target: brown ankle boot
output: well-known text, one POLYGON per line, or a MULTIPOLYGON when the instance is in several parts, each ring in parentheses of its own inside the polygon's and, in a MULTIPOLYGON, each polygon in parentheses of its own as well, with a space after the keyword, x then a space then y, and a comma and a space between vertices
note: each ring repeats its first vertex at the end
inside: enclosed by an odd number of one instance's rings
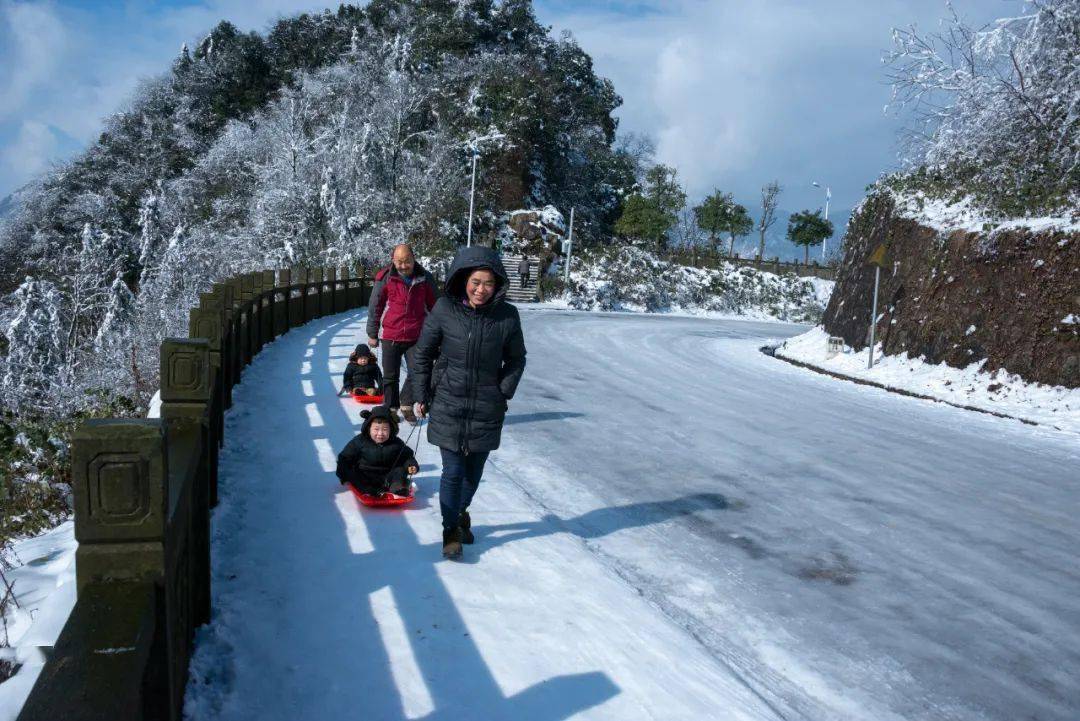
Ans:
POLYGON ((475 539, 473 534, 471 531, 471 519, 466 509, 466 511, 461 512, 459 519, 460 540, 464 544, 473 544, 475 539))
POLYGON ((444 528, 442 554, 444 558, 453 559, 460 558, 463 552, 460 529, 456 527, 451 529, 444 528))

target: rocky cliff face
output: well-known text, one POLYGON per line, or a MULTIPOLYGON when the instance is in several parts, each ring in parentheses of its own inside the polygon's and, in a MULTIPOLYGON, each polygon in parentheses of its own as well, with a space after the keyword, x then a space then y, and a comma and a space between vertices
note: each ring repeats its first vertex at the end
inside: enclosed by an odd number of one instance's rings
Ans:
POLYGON ((941 230, 898 210, 896 198, 887 192, 870 196, 853 215, 845 241, 845 253, 822 325, 854 348, 866 348, 875 270, 866 262, 879 243, 887 245, 889 270, 882 270, 876 334, 886 354, 906 353, 960 368, 985 359, 984 370, 1004 369, 1031 381, 1080 388, 1080 234, 1077 230, 1012 228, 974 232, 969 229, 941 230))

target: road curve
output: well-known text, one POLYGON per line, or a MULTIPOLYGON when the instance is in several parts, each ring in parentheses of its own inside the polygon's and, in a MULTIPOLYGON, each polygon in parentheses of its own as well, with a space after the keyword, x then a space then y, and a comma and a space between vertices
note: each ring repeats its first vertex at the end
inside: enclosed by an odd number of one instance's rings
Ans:
POLYGON ((764 341, 801 332, 798 326, 689 318, 522 309, 530 364, 511 409, 503 449, 492 456, 496 474, 521 487, 561 529, 585 539, 588 548, 666 613, 788 719, 1080 719, 1080 522, 1080 444, 1074 436, 837 381, 772 359, 756 351, 764 341))

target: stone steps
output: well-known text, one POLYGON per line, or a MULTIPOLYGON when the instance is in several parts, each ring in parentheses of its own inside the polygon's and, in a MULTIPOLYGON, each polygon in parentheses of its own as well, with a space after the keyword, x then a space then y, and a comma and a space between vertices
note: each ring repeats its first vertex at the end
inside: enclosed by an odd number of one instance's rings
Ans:
POLYGON ((538 282, 540 267, 539 259, 530 258, 530 279, 524 288, 520 286, 520 277, 517 267, 521 260, 522 256, 504 256, 502 260, 507 273, 509 284, 506 296, 511 302, 533 302, 537 300, 538 282))

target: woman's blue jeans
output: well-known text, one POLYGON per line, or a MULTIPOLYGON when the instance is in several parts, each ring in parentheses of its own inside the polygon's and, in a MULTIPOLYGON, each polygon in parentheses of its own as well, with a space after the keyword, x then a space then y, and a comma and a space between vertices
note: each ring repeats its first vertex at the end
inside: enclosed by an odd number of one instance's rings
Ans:
POLYGON ((440 504, 444 529, 457 527, 461 511, 468 508, 480 482, 489 452, 472 452, 468 454, 441 448, 442 464, 442 473, 440 487, 440 504))

